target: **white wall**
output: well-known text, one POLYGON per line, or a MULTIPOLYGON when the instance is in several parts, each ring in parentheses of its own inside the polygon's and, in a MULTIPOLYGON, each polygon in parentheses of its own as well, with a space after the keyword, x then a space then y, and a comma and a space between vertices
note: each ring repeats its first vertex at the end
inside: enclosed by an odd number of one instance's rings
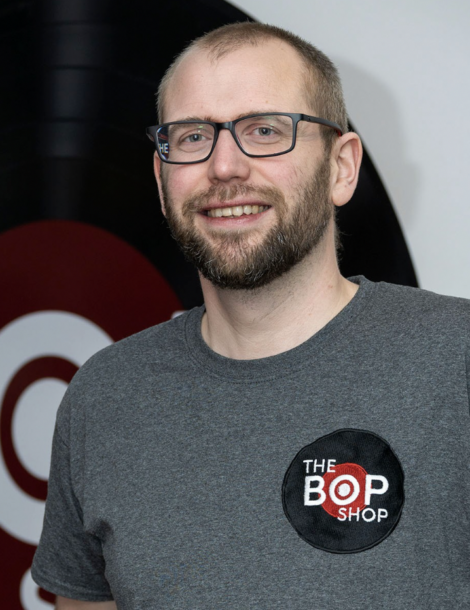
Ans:
POLYGON ((343 81, 350 118, 363 139, 389 193, 405 234, 421 287, 438 292, 470 298, 470 211, 468 169, 470 162, 470 71, 467 64, 470 57, 470 3, 465 0, 332 0, 236 0, 233 4, 260 21, 284 27, 315 44, 337 64, 343 81))

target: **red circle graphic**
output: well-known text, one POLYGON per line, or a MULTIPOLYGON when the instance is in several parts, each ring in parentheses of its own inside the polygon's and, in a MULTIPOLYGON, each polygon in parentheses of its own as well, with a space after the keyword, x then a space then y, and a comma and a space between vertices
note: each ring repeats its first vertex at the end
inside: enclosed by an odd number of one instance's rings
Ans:
MULTIPOLYGON (((334 472, 326 472, 323 478, 325 482, 324 487, 326 498, 322 506, 324 510, 332 516, 336 518, 340 515, 339 510, 345 507, 354 511, 362 511, 365 506, 365 484, 367 472, 359 465, 352 463, 343 463, 335 466, 334 472), (352 502, 345 505, 338 505, 333 499, 330 494, 330 485, 339 477, 344 475, 348 475, 353 477, 357 482, 359 486, 359 494, 352 502)), ((354 485, 345 481, 343 484, 349 488, 344 497, 344 501, 352 497, 354 492, 354 485)))
MULTIPOLYGON (((169 319, 173 312, 183 307, 169 285, 156 268, 136 249, 112 233, 80 222, 49 220, 19 226, 0 235, 0 283, 2 290, 2 300, 0 306, 0 329, 22 316, 43 311, 68 312, 82 317, 98 326, 115 341, 169 319)), ((75 364, 46 350, 43 356, 36 351, 28 362, 24 361, 18 370, 13 370, 3 389, 0 418, 0 438, 2 459, 13 480, 25 495, 44 501, 47 484, 26 469, 16 454, 12 433, 12 422, 19 397, 30 385, 42 378, 56 378, 68 383, 76 370, 75 364)), ((0 527, 0 542, 3 550, 0 568, 7 577, 0 587, 0 598, 14 608, 21 607, 18 595, 21 578, 30 566, 35 546, 17 539, 0 527)), ((52 596, 39 592, 42 598, 52 602, 52 596)), ((7 353, 10 346, 2 344, 2 349, 7 353)), ((38 432, 38 443, 42 442, 38 432)))
POLYGON ((43 310, 60 310, 77 314, 92 321, 104 330, 116 341, 158 323, 169 319, 174 311, 181 309, 181 305, 170 286, 155 267, 139 252, 126 242, 105 230, 79 222, 53 220, 26 224, 8 231, 0 235, 0 280, 4 297, 0 307, 0 328, 20 316, 43 310))
POLYGON ((32 360, 22 367, 13 377, 5 393, 0 413, 0 441, 2 454, 7 468, 18 486, 27 494, 37 499, 45 501, 47 493, 47 482, 40 479, 31 474, 23 465, 17 456, 13 443, 12 427, 14 411, 20 396, 29 385, 42 378, 55 378, 69 383, 77 370, 77 366, 63 358, 53 357, 43 357, 32 360))

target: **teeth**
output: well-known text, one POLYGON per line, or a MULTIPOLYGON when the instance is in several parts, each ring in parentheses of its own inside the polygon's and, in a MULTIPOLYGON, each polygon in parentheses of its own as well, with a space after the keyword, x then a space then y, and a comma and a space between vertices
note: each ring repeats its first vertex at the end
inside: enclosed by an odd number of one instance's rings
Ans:
POLYGON ((238 206, 219 208, 215 208, 207 211, 207 215, 214 218, 225 217, 239 217, 243 215, 247 215, 256 214, 263 212, 268 209, 269 206, 247 205, 242 206, 238 206))

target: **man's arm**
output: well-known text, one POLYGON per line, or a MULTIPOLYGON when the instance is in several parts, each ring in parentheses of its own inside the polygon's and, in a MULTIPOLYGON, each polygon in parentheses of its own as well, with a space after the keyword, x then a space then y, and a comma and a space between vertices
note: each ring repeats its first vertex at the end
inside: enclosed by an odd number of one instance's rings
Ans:
POLYGON ((75 600, 59 596, 57 596, 56 606, 56 610, 117 610, 117 607, 114 601, 100 602, 88 602, 75 600))
POLYGON ((51 467, 45 513, 41 538, 32 563, 31 572, 32 578, 40 587, 57 594, 56 610, 116 610, 116 603, 107 601, 113 597, 105 575, 105 565, 101 540, 85 528, 80 498, 76 493, 75 484, 80 491, 84 489, 83 477, 85 456, 82 450, 84 430, 83 422, 76 422, 78 416, 84 417, 81 410, 77 409, 78 415, 74 420, 75 428, 71 432, 72 404, 79 400, 71 397, 73 393, 71 382, 58 411, 51 458, 51 467), (76 478, 73 482, 71 462, 75 464, 76 478), (79 599, 87 598, 97 600, 85 602, 79 599))

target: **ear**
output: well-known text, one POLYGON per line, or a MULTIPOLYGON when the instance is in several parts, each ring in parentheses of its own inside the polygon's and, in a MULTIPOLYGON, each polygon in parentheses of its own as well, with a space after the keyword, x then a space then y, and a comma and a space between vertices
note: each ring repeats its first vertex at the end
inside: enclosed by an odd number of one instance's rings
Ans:
POLYGON ((156 152, 154 154, 154 172, 158 188, 161 207, 163 215, 166 217, 165 201, 164 199, 162 186, 161 175, 161 161, 156 152))
POLYGON ((357 185, 362 157, 362 144, 358 135, 352 132, 349 132, 340 137, 335 144, 332 151, 332 163, 333 167, 332 176, 334 181, 332 187, 332 200, 335 206, 340 206, 345 205, 351 198, 357 185))

